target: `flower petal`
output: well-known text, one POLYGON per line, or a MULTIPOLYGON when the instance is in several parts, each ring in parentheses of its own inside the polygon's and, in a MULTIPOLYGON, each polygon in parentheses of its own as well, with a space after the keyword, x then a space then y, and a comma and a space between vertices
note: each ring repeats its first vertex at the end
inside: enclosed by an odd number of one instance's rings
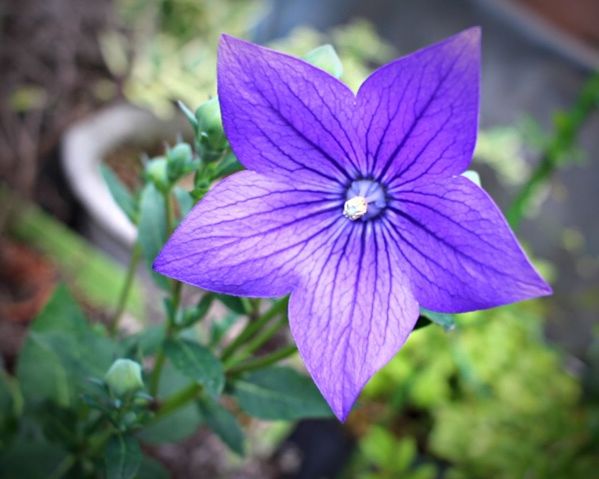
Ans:
POLYGON ((346 221, 342 216, 342 202, 318 191, 296 187, 251 171, 243 171, 226 178, 214 186, 201 202, 197 204, 170 238, 154 263, 154 269, 162 274, 199 287, 226 294, 269 297, 289 293, 296 281, 294 269, 301 261, 305 261, 320 244, 341 228, 346 221))
POLYGON ((396 353, 406 340, 418 317, 418 306, 410 291, 409 282, 395 265, 395 247, 381 236, 380 222, 348 223, 346 231, 314 258, 311 268, 301 272, 301 281, 291 296, 289 310, 291 331, 308 370, 338 419, 344 420, 350 411, 355 399, 370 377, 396 353))
POLYGON ((477 132, 479 92, 480 46, 480 28, 472 28, 436 44, 393 62, 375 71, 362 85, 357 96, 358 109, 357 126, 369 164, 369 172, 376 178, 387 184, 397 180, 410 181, 421 176, 448 177, 463 172, 471 160, 477 132))
POLYGON ((234 151, 242 164, 248 168, 264 173, 283 174, 295 181, 308 181, 326 185, 333 181, 345 183, 351 179, 363 156, 358 146, 351 119, 352 111, 355 99, 353 93, 342 83, 327 73, 301 60, 223 34, 220 42, 218 61, 218 90, 225 131, 234 151))
POLYGON ((389 206, 384 223, 388 238, 393 238, 397 243, 402 257, 400 261, 412 280, 414 294, 421 306, 438 312, 463 312, 493 307, 549 294, 552 290, 538 274, 519 245, 503 216, 492 200, 482 189, 466 178, 459 176, 446 180, 414 184, 413 190, 394 191, 395 200, 389 206))

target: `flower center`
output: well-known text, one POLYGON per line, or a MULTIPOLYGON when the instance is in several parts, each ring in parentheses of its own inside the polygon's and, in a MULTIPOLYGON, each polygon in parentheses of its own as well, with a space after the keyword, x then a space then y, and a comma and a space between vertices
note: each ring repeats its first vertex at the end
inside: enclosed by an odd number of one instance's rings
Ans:
POLYGON ((385 193, 383 187, 375 181, 363 179, 354 181, 346 192, 346 199, 343 212, 344 216, 353 221, 360 219, 367 220, 371 219, 379 215, 386 205, 385 193))

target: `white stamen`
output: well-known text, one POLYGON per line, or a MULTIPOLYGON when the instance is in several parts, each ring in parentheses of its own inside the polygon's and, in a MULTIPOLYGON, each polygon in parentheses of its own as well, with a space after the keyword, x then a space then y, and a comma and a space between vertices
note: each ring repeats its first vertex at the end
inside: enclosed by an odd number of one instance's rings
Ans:
POLYGON ((343 212, 344 216, 353 221, 358 220, 366 214, 368 210, 368 203, 365 197, 361 196, 355 196, 345 202, 343 212))

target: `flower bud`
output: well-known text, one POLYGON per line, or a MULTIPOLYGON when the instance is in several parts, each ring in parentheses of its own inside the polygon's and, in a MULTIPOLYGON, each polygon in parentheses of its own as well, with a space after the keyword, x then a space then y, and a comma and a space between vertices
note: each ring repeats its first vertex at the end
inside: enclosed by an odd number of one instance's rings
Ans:
POLYGON ((170 183, 168 171, 168 163, 166 158, 162 157, 158 157, 147 162, 145 168, 145 172, 146 178, 150 180, 160 191, 167 191, 170 183))
POLYGON ((117 359, 112 365, 106 374, 104 379, 111 391, 117 396, 123 396, 143 388, 144 385, 141 373, 141 366, 136 362, 129 359, 117 359))
POLYGON ((179 143, 172 148, 168 150, 166 155, 167 161, 167 165, 168 179, 173 183, 180 179, 180 178, 194 169, 194 160, 192 148, 188 143, 179 143))
POLYGON ((327 44, 316 48, 304 56, 305 60, 315 66, 331 74, 336 78, 340 78, 343 73, 343 65, 333 46, 329 44, 327 44))
POLYGON ((203 103, 196 111, 195 115, 197 122, 197 137, 199 143, 205 145, 208 149, 221 151, 226 147, 227 141, 224 133, 219 102, 217 96, 203 103))

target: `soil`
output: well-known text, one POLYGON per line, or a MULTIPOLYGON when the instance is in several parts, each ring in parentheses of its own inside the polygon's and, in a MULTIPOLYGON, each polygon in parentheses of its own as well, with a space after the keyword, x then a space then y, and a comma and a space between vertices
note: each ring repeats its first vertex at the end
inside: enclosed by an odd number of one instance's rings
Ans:
POLYGON ((10 366, 17 355, 26 332, 27 325, 42 309, 50 297, 57 283, 57 270, 53 263, 38 252, 25 245, 4 239, 0 245, 0 352, 6 363, 10 366))

